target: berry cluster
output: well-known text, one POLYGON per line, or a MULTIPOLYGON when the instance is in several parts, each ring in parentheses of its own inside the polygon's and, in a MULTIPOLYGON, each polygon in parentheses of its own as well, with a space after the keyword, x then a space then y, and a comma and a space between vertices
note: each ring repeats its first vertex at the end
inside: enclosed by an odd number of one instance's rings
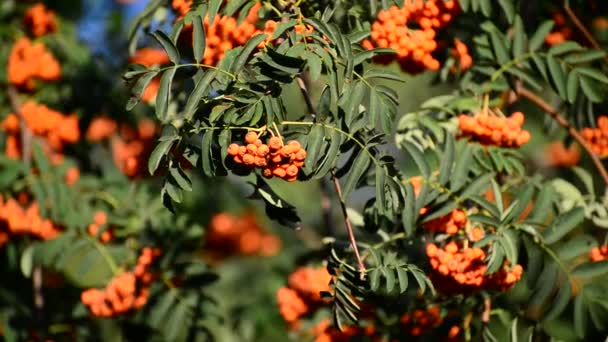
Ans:
POLYGON ((220 213, 213 216, 209 224, 208 231, 206 235, 206 249, 214 259, 223 259, 232 255, 253 255, 272 256, 277 254, 281 247, 281 240, 272 234, 266 233, 262 227, 258 224, 256 217, 252 213, 236 216, 226 213, 220 213))
POLYGON ((10 236, 23 235, 28 235, 45 240, 53 239, 59 235, 61 231, 50 220, 41 218, 40 216, 38 203, 34 202, 30 204, 28 208, 23 208, 16 200, 11 198, 5 201, 0 196, 0 247, 7 242, 10 236))
MULTIPOLYGON (((163 50, 152 48, 141 48, 129 59, 129 62, 143 65, 147 67, 159 66, 170 62, 168 55, 163 50)), ((141 97, 142 101, 149 104, 155 100, 160 84, 160 77, 155 77, 148 84, 141 97)))
MULTIPOLYGON (((69 115, 64 115, 45 106, 31 101, 27 101, 21 106, 20 111, 27 127, 32 134, 40 138, 44 142, 43 148, 54 164, 60 164, 63 160, 63 156, 62 152, 66 144, 71 144, 78 141, 80 134, 77 116, 75 114, 69 115)), ((22 153, 21 142, 21 134, 20 119, 17 114, 9 114, 2 123, 2 129, 7 135, 5 154, 10 158, 15 159, 19 159, 22 153)))
MULTIPOLYGON (((94 215, 93 219, 93 223, 88 226, 88 233, 93 236, 97 236, 100 229, 107 224, 107 214, 102 211, 97 211, 94 215)), ((99 240, 105 243, 109 242, 114 239, 114 234, 113 227, 109 227, 103 231, 99 236, 99 240)))
POLYGON ((20 38, 15 43, 9 56, 8 65, 8 81, 15 86, 28 90, 33 90, 35 87, 34 79, 38 79, 46 81, 53 81, 58 80, 61 76, 61 67, 53 55, 49 52, 43 44, 39 43, 33 43, 27 38, 20 38))
POLYGON ((553 31, 548 34, 545 38, 545 43, 550 46, 558 45, 562 43, 567 40, 571 39, 573 32, 571 28, 567 24, 565 16, 562 13, 556 12, 553 15, 553 20, 555 25, 553 31))
POLYGON ((467 45, 458 39, 455 39, 454 44, 454 48, 450 50, 450 55, 457 61, 457 65, 452 66, 451 72, 455 73, 459 70, 464 71, 470 68, 473 63, 473 59, 469 53, 467 45))
POLYGON ((417 337, 434 329, 441 325, 443 320, 440 314, 440 308, 437 304, 424 309, 417 309, 411 313, 406 313, 400 318, 400 322, 405 326, 405 329, 409 335, 417 337))
POLYGON ((605 157, 608 156, 608 116, 600 116, 597 120, 597 128, 584 128, 581 132, 582 136, 590 146, 594 153, 601 157, 605 157))
POLYGON ((596 262, 608 259, 608 245, 604 245, 604 246, 595 247, 589 252, 589 256, 592 261, 596 262))
POLYGON ((38 3, 31 7, 27 10, 24 16, 23 22, 25 27, 30 31, 33 36, 38 37, 45 35, 49 33, 57 31, 57 24, 54 12, 46 8, 43 3, 38 3))
POLYGON ((248 145, 243 146, 233 143, 228 147, 228 154, 231 155, 234 162, 247 168, 252 169, 257 167, 262 170, 262 175, 267 178, 278 177, 290 182, 295 181, 300 169, 303 165, 307 154, 298 141, 292 140, 285 145, 281 137, 275 136, 271 137, 265 145, 258 137, 258 133, 250 132, 245 137, 245 141, 248 145))
POLYGON ((252 7, 247 17, 238 25, 237 19, 233 17, 224 16, 214 19, 213 23, 209 26, 207 18, 205 21, 206 45, 203 56, 203 63, 210 65, 216 65, 224 56, 227 51, 235 47, 244 45, 249 39, 262 32, 254 26, 258 20, 257 14, 261 6, 259 3, 252 7))
POLYGON ((138 259, 137 264, 132 272, 126 272, 113 278, 107 286, 103 289, 90 288, 81 293, 81 300, 94 316, 103 317, 112 317, 142 308, 146 304, 149 294, 149 288, 154 279, 154 275, 149 270, 150 265, 161 255, 160 250, 154 248, 144 247, 138 259))
POLYGON ((300 267, 293 272, 289 277, 288 282, 288 287, 283 287, 278 290, 277 295, 277 301, 279 306, 279 310, 285 321, 294 329, 297 325, 299 318, 313 312, 317 308, 324 303, 321 297, 321 291, 329 291, 329 284, 332 278, 325 268, 316 268, 300 267))
POLYGON ((146 167, 147 159, 154 147, 154 143, 157 133, 157 125, 153 120, 147 119, 140 120, 136 129, 127 124, 123 124, 119 127, 115 121, 105 116, 100 116, 92 121, 86 133, 87 140, 94 142, 99 142, 109 139, 111 143, 112 154, 115 165, 126 175, 130 177, 135 177, 146 173, 146 167))
MULTIPOLYGON (((377 333, 375 325, 369 325, 364 328, 353 326, 344 326, 342 330, 338 329, 331 325, 330 319, 323 319, 310 329, 310 335, 315 337, 314 342, 345 342, 352 341, 361 336, 367 336, 372 337, 377 333)), ((374 341, 377 339, 371 339, 374 341)))
POLYGON ((424 227, 428 230, 437 233, 456 234, 460 229, 464 228, 467 222, 466 214, 462 211, 458 209, 454 209, 451 213, 425 223, 424 227))
POLYGON ((521 266, 517 264, 508 272, 506 263, 501 269, 489 276, 484 275, 487 269, 485 261, 486 253, 480 248, 461 247, 455 242, 449 242, 443 250, 434 244, 427 245, 426 252, 429 257, 432 270, 429 276, 439 291, 446 294, 469 293, 479 290, 492 290, 505 291, 515 284, 521 277, 523 270, 521 266))
MULTIPOLYGON (((394 5, 387 10, 381 10, 372 26, 371 39, 362 41, 362 46, 367 49, 379 48, 390 48, 396 51, 396 57, 402 69, 410 73, 416 73, 426 70, 438 70, 441 64, 432 55, 438 45, 436 39, 436 30, 445 26, 451 21, 458 10, 458 5, 456 1, 432 0, 428 1, 416 0, 414 1, 406 1, 402 9, 394 5)), ((384 56, 376 60, 381 63, 391 63, 395 56, 384 56)))
POLYGON ((485 145, 489 145, 505 147, 519 147, 528 142, 531 136, 529 132, 521 128, 524 122, 524 115, 520 112, 514 112, 509 118, 505 118, 496 116, 479 113, 472 117, 463 114, 459 116, 458 121, 461 132, 459 137, 469 137, 473 140, 485 145))
POLYGON ((546 163, 550 166, 557 167, 572 167, 578 164, 580 160, 581 154, 579 149, 576 144, 572 144, 567 148, 562 141, 557 141, 549 144, 545 147, 544 154, 544 159, 546 163))

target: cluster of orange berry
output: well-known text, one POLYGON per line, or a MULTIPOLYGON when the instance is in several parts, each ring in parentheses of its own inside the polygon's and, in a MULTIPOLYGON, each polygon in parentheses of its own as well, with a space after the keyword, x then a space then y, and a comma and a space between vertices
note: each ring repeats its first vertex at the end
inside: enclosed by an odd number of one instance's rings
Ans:
MULTIPOLYGON (((140 48, 129 60, 129 62, 143 65, 147 67, 159 66, 170 63, 170 59, 164 50, 153 48, 140 48)), ((141 99, 147 103, 151 103, 155 100, 160 84, 160 77, 155 77, 149 83, 143 93, 141 99)))
POLYGON ((487 290, 492 290, 505 291, 515 284, 521 277, 523 270, 520 264, 514 265, 510 271, 506 269, 506 262, 501 269, 489 276, 484 275, 487 269, 485 261, 486 253, 480 248, 461 247, 455 242, 449 242, 443 250, 433 243, 426 246, 426 253, 429 258, 432 269, 430 276, 438 291, 447 294, 466 293, 470 293, 480 289, 487 290))
POLYGON ((57 24, 54 12, 48 9, 41 3, 37 3, 26 11, 23 21, 25 27, 31 32, 33 36, 38 37, 45 35, 49 33, 57 31, 57 24))
POLYGON ((608 156, 608 116, 601 115, 597 120, 597 128, 585 128, 581 131, 581 135, 590 146, 594 153, 595 153, 601 157, 605 157, 608 156))
MULTIPOLYGON (((364 40, 361 45, 366 49, 381 48, 390 48, 396 51, 396 58, 403 70, 413 74, 427 69, 432 70, 439 70, 440 62, 432 56, 438 45, 436 39, 436 29, 444 27, 451 21, 459 9, 457 1, 432 0, 428 1, 416 0, 414 1, 406 1, 402 9, 394 5, 387 10, 381 10, 378 14, 377 19, 372 25, 372 31, 370 39, 364 40), (421 28, 416 30, 415 26, 421 28)), ((391 63, 395 56, 382 56, 376 60, 381 63, 391 63)))
POLYGON ((528 142, 531 136, 529 132, 521 128, 524 122, 524 114, 521 112, 515 112, 508 118, 499 117, 494 115, 487 115, 483 113, 478 113, 473 117, 463 114, 459 116, 458 121, 461 132, 459 137, 469 137, 473 140, 485 145, 489 145, 505 147, 519 147, 528 142))
POLYGON ((104 116, 100 116, 92 121, 87 131, 86 136, 87 140, 94 142, 99 142, 108 139, 110 139, 114 163, 126 176, 133 177, 146 174, 146 164, 147 158, 154 147, 154 141, 157 134, 157 125, 153 120, 145 119, 139 121, 137 129, 133 129, 130 125, 124 124, 120 126, 120 132, 117 133, 119 126, 114 120, 104 116))
POLYGON ((545 38, 545 43, 550 46, 558 45, 562 43, 567 40, 571 39, 573 32, 571 28, 567 24, 565 16, 562 13, 556 12, 553 15, 553 20, 555 25, 553 31, 548 34, 545 38))
MULTIPOLYGON (((88 233, 92 236, 96 236, 102 227, 107 224, 107 214, 102 211, 97 211, 94 215, 93 219, 93 223, 88 226, 88 233)), ((109 227, 101 233, 99 237, 100 241, 105 243, 109 242, 114 238, 114 234, 113 227, 109 227)))
POLYGON ((557 141, 549 144, 545 147, 543 155, 545 161, 549 166, 560 167, 572 167, 578 164, 580 160, 581 154, 579 149, 576 144, 572 144, 567 148, 562 141, 557 141))
POLYGON ((281 240, 275 236, 265 232, 263 228, 259 225, 254 214, 248 213, 239 216, 235 216, 227 213, 220 213, 213 216, 210 222, 206 236, 206 249, 214 259, 221 259, 233 255, 254 255, 271 256, 275 255, 280 251, 281 245, 281 240))
POLYGON ((132 272, 126 272, 114 277, 104 289, 89 288, 81 293, 81 300, 94 316, 103 317, 112 317, 142 308, 146 304, 149 294, 149 288, 155 277, 149 270, 152 263, 159 257, 161 253, 159 249, 148 247, 144 247, 141 254, 138 259, 137 264, 132 272))
POLYGON ((400 321, 405 327, 406 330, 409 335, 417 337, 440 326, 443 320, 440 314, 440 307, 437 305, 433 305, 425 309, 417 309, 411 313, 406 313, 400 317, 400 321))
MULTIPOLYGON (((20 111, 26 125, 32 134, 44 140, 43 148, 53 163, 58 164, 63 161, 63 156, 62 152, 65 145, 77 142, 80 136, 77 116, 75 114, 69 115, 64 115, 45 106, 31 101, 27 101, 21 106, 20 111)), ((20 117, 13 113, 8 115, 2 123, 2 130, 7 133, 7 137, 5 154, 10 158, 17 159, 21 157, 22 150, 21 146, 20 135, 21 130, 20 123, 20 117)))
POLYGON ((462 210, 454 209, 451 213, 425 223, 424 227, 428 230, 437 233, 456 234, 460 229, 464 228, 467 222, 466 214, 462 210))
POLYGON ((592 261, 596 262, 608 259, 608 245, 602 245, 604 246, 595 247, 589 252, 589 256, 592 261))
POLYGON ((324 304, 320 293, 324 291, 329 291, 329 284, 332 278, 325 268, 298 267, 288 278, 288 286, 280 288, 277 293, 277 301, 279 306, 279 310, 285 321, 289 324, 291 328, 298 328, 298 319, 312 312, 324 304))
POLYGON ((42 43, 33 43, 27 38, 23 37, 16 41, 11 51, 8 62, 8 78, 9 82, 17 87, 27 90, 33 90, 35 87, 35 79, 47 81, 53 81, 58 80, 61 76, 61 68, 58 62, 55 58, 46 48, 42 43))
POLYGON ((271 178, 276 176, 290 182, 295 181, 300 169, 303 165, 307 154, 298 141, 292 140, 284 145, 282 138, 277 136, 271 137, 265 145, 258 137, 258 134, 254 132, 249 132, 245 137, 246 146, 241 146, 233 142, 228 148, 228 154, 232 156, 233 161, 248 168, 252 169, 257 167, 262 169, 262 175, 267 178, 271 178))
POLYGON ((10 236, 21 235, 28 235, 45 240, 55 239, 62 231, 48 219, 42 219, 40 216, 38 203, 34 202, 30 204, 28 208, 23 208, 15 199, 11 198, 5 201, 0 196, 0 247, 8 241, 10 236))
MULTIPOLYGON (((313 336, 315 342, 345 342, 352 341, 361 336, 375 337, 377 332, 375 325, 369 325, 363 328, 354 326, 344 326, 342 330, 337 329, 336 327, 332 326, 329 319, 323 319, 309 330, 309 335, 313 336)), ((371 339, 375 341, 380 339, 371 339)))
POLYGON ((473 59, 469 53, 467 45, 458 39, 455 39, 454 44, 454 48, 450 50, 450 54, 458 63, 451 68, 451 72, 455 73, 459 70, 464 71, 470 68, 473 63, 473 59))

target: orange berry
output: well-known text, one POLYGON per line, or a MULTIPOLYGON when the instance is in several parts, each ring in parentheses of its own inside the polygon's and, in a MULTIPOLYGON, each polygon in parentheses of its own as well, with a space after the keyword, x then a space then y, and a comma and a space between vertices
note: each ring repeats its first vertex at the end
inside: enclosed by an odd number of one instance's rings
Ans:
POLYGON ((247 142, 249 144, 254 144, 258 138, 258 134, 255 132, 248 132, 245 137, 245 142, 247 142))

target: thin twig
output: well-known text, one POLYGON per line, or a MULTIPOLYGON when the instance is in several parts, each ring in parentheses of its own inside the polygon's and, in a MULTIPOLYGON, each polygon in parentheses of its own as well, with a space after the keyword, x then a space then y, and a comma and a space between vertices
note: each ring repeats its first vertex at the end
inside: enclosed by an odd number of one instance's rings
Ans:
POLYGON ((608 173, 600 159, 585 140, 566 118, 559 113, 556 109, 537 95, 520 85, 516 90, 517 94, 531 102, 544 111, 555 121, 562 127, 567 130, 568 134, 571 136, 580 144, 590 157, 596 168, 607 185, 608 185, 608 173))
POLYGON ((596 41, 592 34, 589 32, 585 26, 571 9, 568 3, 567 2, 564 6, 564 10, 568 16, 573 22, 577 28, 585 37, 592 47, 599 49, 601 48, 600 44, 596 41))
POLYGON ((355 254, 359 268, 360 276, 362 280, 365 278, 365 274, 366 268, 361 258, 358 250, 357 243, 355 238, 354 233, 350 220, 348 216, 346 205, 342 195, 341 187, 338 179, 335 174, 335 171, 332 171, 332 177, 336 191, 338 195, 344 219, 350 242, 355 254))
MULTIPOLYGON (((336 176, 335 171, 332 171, 331 174, 335 189, 337 193, 340 203, 346 227, 350 242, 355 254, 359 268, 360 276, 363 280, 365 273, 366 268, 360 256, 360 255, 354 233, 347 211, 345 202, 342 193, 340 184, 338 179, 336 176)), ((311 99, 304 79, 298 75, 297 82, 307 105, 309 113, 314 117, 315 113, 315 109, 311 99)))

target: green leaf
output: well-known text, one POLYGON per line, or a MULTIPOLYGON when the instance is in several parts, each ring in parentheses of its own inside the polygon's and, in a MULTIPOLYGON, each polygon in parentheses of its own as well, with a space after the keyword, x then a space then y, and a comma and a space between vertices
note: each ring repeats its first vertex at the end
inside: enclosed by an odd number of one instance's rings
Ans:
POLYGON ((33 265, 34 245, 29 245, 22 253, 20 259, 20 268, 22 273, 24 277, 29 278, 31 277, 32 272, 34 264, 33 265))
POLYGON ((568 75, 567 82, 567 101, 572 104, 575 102, 578 90, 579 79, 575 69, 571 71, 568 75))
POLYGON ((250 1, 248 0, 232 0, 228 2, 224 10, 225 15, 228 16, 232 16, 246 3, 250 1))
POLYGON ((564 58, 565 62, 571 64, 577 64, 586 63, 601 59, 606 57, 606 52, 601 50, 588 49, 590 50, 585 50, 574 54, 570 54, 564 58))
POLYGON ((550 227, 543 231, 543 235, 544 239, 547 244, 552 244, 559 241, 563 237, 579 225, 583 221, 585 217, 584 208, 580 207, 575 207, 557 218, 550 227))
POLYGON ((579 257, 579 256, 588 254, 590 250, 598 245, 597 241, 594 237, 584 234, 582 235, 578 235, 564 243, 559 245, 556 250, 556 253, 560 259, 565 260, 570 260, 579 257))
POLYGON ((555 57, 549 55, 546 59, 548 67, 549 73, 551 76, 553 83, 553 85, 557 91, 561 98, 567 98, 566 87, 566 79, 564 71, 561 65, 555 57))
POLYGON ((554 46, 549 49, 548 54, 555 56, 575 51, 580 50, 583 48, 577 43, 573 41, 566 41, 564 42, 554 46))
POLYGON ((165 140, 159 142, 150 155, 148 162, 148 171, 152 176, 158 168, 160 164, 161 159, 166 155, 177 139, 177 136, 172 139, 165 140))
POLYGON ((359 182, 368 169, 372 161, 366 151, 359 151, 359 152, 352 165, 347 175, 346 180, 342 189, 343 193, 343 198, 347 199, 350 194, 356 187, 359 182))
POLYGON ((211 25, 213 24, 215 17, 218 12, 220 7, 223 2, 223 0, 210 0, 209 2, 208 15, 208 24, 211 25))
POLYGON ((129 111, 133 109, 139 102, 143 93, 150 83, 154 77, 158 74, 158 70, 153 70, 139 77, 135 83, 135 84, 131 89, 131 96, 126 105, 126 110, 129 111))
POLYGON ((405 270, 401 268, 397 268, 397 270, 396 270, 398 278, 400 293, 404 293, 407 289, 409 284, 408 274, 405 270))
POLYGON ((239 54, 236 58, 234 62, 231 66, 230 71, 234 73, 242 70, 248 59, 251 53, 256 49, 257 49, 258 45, 262 42, 267 38, 265 34, 259 34, 249 39, 249 40, 243 47, 239 54))
POLYGON ((575 297, 574 302, 574 326, 576 335, 583 340, 585 338, 587 327, 587 311, 585 302, 582 293, 575 297))
POLYGON ((452 134, 448 133, 446 136, 446 143, 443 154, 441 160, 439 171, 439 178, 438 180, 440 184, 445 185, 449 181, 452 174, 452 168, 454 163, 455 155, 455 140, 452 134))
MULTIPOLYGON (((513 57, 516 58, 521 55, 525 52, 526 36, 524 26, 521 18, 518 14, 515 18, 513 29, 514 31, 513 46, 512 51, 513 49, 513 57)), ((504 9, 503 3, 507 3, 511 4, 511 8, 513 8, 513 2, 510 0, 501 0, 500 2, 504 9)), ((511 11, 511 16, 515 15, 514 14, 514 9, 512 13, 511 11)), ((512 16, 510 20, 512 20, 512 16)))
POLYGON ((48 175, 51 170, 49 162, 41 147, 40 143, 35 139, 32 144, 31 143, 33 158, 36 166, 39 170, 41 174, 49 176, 48 175))
POLYGON ((169 37, 163 32, 159 30, 152 33, 152 35, 160 44, 167 53, 170 59, 173 64, 179 64, 180 56, 179 52, 177 48, 173 43, 169 37))
POLYGON ((516 33, 517 31, 517 22, 518 18, 521 21, 520 17, 515 15, 515 6, 513 1, 511 0, 499 0, 498 2, 506 16, 509 23, 512 23, 515 16, 515 21, 516 33))
POLYGON ((422 174, 425 178, 429 178, 431 173, 430 168, 423 153, 414 145, 408 142, 404 142, 403 145, 412 159, 422 174))
POLYGON ((583 75, 596 80, 602 83, 607 84, 608 84, 608 77, 603 73, 599 70, 593 68, 585 67, 579 67, 575 70, 579 73, 583 75))
POLYGON ((595 277, 605 275, 608 271, 608 260, 601 260, 603 261, 593 262, 594 261, 584 263, 577 266, 572 270, 572 276, 579 278, 584 278, 595 277))
POLYGON ((171 100, 171 86, 175 74, 177 69, 176 67, 172 67, 164 72, 161 78, 159 87, 158 92, 156 96, 156 104, 155 109, 157 118, 163 122, 167 117, 168 107, 171 100))
POLYGON ((553 319, 558 317, 566 308, 569 302, 572 295, 572 289, 569 281, 567 280, 562 282, 561 286, 549 309, 542 317, 542 321, 549 321, 553 319))
POLYGON ((473 149, 469 148, 465 148, 461 150, 460 155, 456 159, 452 173, 450 177, 450 189, 453 191, 457 191, 461 189, 466 183, 468 174, 471 166, 471 162, 473 157, 473 149))
POLYGON ((509 62, 510 59, 507 46, 505 42, 505 37, 499 32, 497 28, 494 27, 489 31, 491 44, 495 56, 498 63, 503 65, 509 62))
POLYGON ((416 226, 415 225, 417 218, 415 193, 412 185, 413 184, 409 183, 405 186, 406 194, 404 206, 404 209, 402 213, 402 223, 407 236, 411 236, 414 234, 416 226))
POLYGON ((582 77, 579 79, 582 92, 587 96, 590 101, 597 103, 602 102, 604 97, 601 91, 597 87, 597 83, 586 77, 582 77))
POLYGON ((203 171, 206 176, 211 177, 214 175, 213 166, 211 158, 211 152, 212 154, 211 145, 213 140, 214 132, 215 131, 211 130, 206 132, 203 136, 201 146, 201 157, 202 167, 203 171))
POLYGON ((183 171, 179 166, 179 163, 173 163, 169 169, 170 174, 172 178, 177 184, 180 188, 189 192, 193 191, 192 190, 192 183, 188 174, 183 171))
POLYGON ((200 63, 204 55, 206 44, 206 36, 203 23, 203 19, 199 14, 193 18, 193 49, 194 57, 197 63, 200 63))
POLYGON ((195 86, 189 97, 187 101, 184 109, 183 114, 186 119, 191 119, 196 111, 199 103, 206 92, 210 87, 213 80, 217 74, 217 70, 209 70, 205 71, 201 69, 197 72, 194 78, 195 86))
POLYGON ((552 20, 548 20, 543 22, 532 36, 529 41, 528 47, 530 51, 534 51, 539 49, 543 45, 545 38, 552 30, 554 26, 554 22, 552 20))
POLYGON ((319 167, 315 173, 315 177, 323 177, 334 167, 338 156, 340 151, 340 147, 342 140, 341 133, 335 130, 332 130, 330 146, 324 158, 319 167))

